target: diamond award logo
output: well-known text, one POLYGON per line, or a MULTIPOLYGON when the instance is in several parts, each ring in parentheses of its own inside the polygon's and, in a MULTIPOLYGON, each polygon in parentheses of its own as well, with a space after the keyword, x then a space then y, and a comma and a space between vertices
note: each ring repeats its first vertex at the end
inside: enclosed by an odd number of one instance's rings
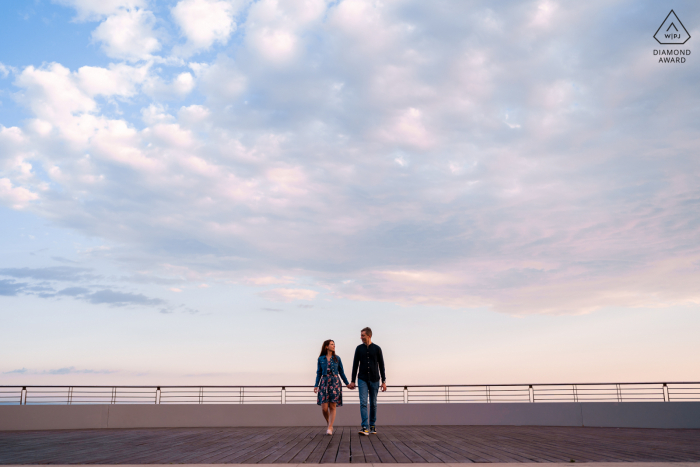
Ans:
POLYGON ((661 44, 684 44, 690 39, 690 35, 673 10, 671 10, 653 37, 661 44))

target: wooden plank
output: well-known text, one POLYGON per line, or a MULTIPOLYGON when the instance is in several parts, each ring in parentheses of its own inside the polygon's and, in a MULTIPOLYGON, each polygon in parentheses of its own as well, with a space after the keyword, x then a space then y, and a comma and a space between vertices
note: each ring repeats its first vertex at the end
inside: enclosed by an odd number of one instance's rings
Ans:
POLYGON ((308 435, 316 432, 316 428, 303 427, 296 436, 287 443, 260 460, 258 463, 268 464, 278 462, 279 459, 291 450, 292 450, 301 443, 308 443, 308 435))
POLYGON ((322 439, 306 460, 305 463, 319 463, 328 447, 333 437, 333 436, 326 434, 324 428, 324 435, 322 439))
POLYGON ((231 449, 232 445, 238 447, 245 446, 248 441, 260 435, 255 431, 244 429, 240 430, 223 430, 212 434, 210 430, 203 431, 199 430, 195 431, 196 437, 189 437, 167 443, 157 443, 158 449, 141 456, 122 459, 119 462, 128 463, 176 463, 192 461, 199 459, 212 457, 224 449, 231 449))
POLYGON ((444 436, 441 436, 440 434, 430 430, 431 427, 423 427, 420 431, 420 436, 422 436, 427 446, 433 447, 436 451, 440 451, 446 455, 454 459, 458 463, 473 463, 474 461, 470 455, 462 449, 452 445, 444 440, 444 436))
POLYGON ((462 450, 450 446, 442 441, 440 436, 432 435, 428 434, 429 427, 417 427, 417 429, 413 430, 416 441, 420 443, 422 447, 429 450, 434 455, 439 458, 444 462, 449 463, 457 462, 458 463, 471 463, 472 461, 469 457, 465 456, 462 450))
POLYGON ((523 454, 532 459, 539 462, 568 462, 573 459, 579 462, 592 462, 606 460, 601 456, 596 456, 576 448, 569 443, 550 443, 545 439, 541 437, 527 435, 527 432, 520 430, 508 430, 507 432, 503 431, 495 432, 499 438, 508 440, 509 444, 519 449, 523 454))
POLYGON ((448 448, 462 453, 468 458, 475 462, 524 462, 519 458, 514 458, 506 453, 502 453, 500 448, 503 448, 503 443, 483 443, 480 439, 467 436, 460 436, 452 430, 442 430, 442 427, 432 427, 434 431, 438 432, 442 436, 440 441, 442 445, 448 448))
POLYGON ((338 452, 341 439, 344 428, 342 427, 336 427, 331 438, 331 440, 321 458, 319 462, 322 463, 335 463, 338 452))
POLYGON ((499 444, 494 445, 492 444, 484 443, 479 439, 464 432, 457 431, 456 433, 446 433, 442 440, 454 446, 459 447, 466 451, 474 452, 485 458, 490 462, 528 462, 526 458, 516 455, 514 456, 502 451, 499 444))
POLYGON ((411 459, 404 454, 394 443, 387 434, 380 432, 374 435, 381 441, 385 448, 390 453, 397 463, 412 463, 411 459))
POLYGON ((311 441, 299 451, 296 454, 290 461, 290 463, 305 463, 307 458, 324 439, 325 435, 326 436, 324 428, 322 433, 319 428, 311 440, 311 441))
POLYGON ((354 463, 366 463, 366 462, 360 441, 360 437, 365 435, 360 435, 357 429, 351 429, 350 443, 351 451, 351 462, 354 463))
POLYGON ((409 447, 404 444, 397 433, 396 426, 390 429, 384 428, 387 437, 396 448, 409 459, 409 462, 414 463, 424 463, 427 461, 409 447))
POLYGON ((236 463, 255 452, 257 448, 270 442, 274 442, 275 437, 280 433, 280 429, 267 428, 262 432, 258 432, 259 434, 235 446, 230 447, 234 449, 222 450, 217 450, 216 455, 204 457, 200 456, 200 463, 236 463))
POLYGON ((288 427, 282 432, 275 436, 267 443, 262 444, 257 448, 246 455, 243 459, 239 461, 235 459, 230 461, 230 463, 237 463, 250 464, 259 463, 264 458, 275 452, 277 452, 284 448, 287 444, 298 437, 299 433, 306 431, 306 430, 300 427, 288 427))
POLYGON ((378 438, 376 434, 371 434, 368 438, 370 441, 375 452, 379 458, 382 463, 395 463, 397 462, 391 454, 384 445, 382 441, 378 438))
POLYGON ((425 460, 422 462, 433 463, 442 463, 443 461, 432 453, 430 449, 425 449, 418 443, 414 442, 414 437, 411 431, 406 428, 415 428, 413 427, 394 427, 396 436, 400 439, 403 444, 425 460))
POLYGON ((318 429, 319 428, 315 427, 308 431, 307 431, 299 441, 290 446, 288 450, 272 462, 276 463, 291 463, 292 459, 301 451, 313 441, 318 433, 318 429))
POLYGON ((350 440, 351 432, 355 429, 351 427, 343 427, 342 437, 341 438, 338 451, 335 462, 338 463, 351 463, 350 452, 350 440))
POLYGON ((358 435, 360 441, 360 445, 363 451, 366 463, 379 463, 380 459, 375 451, 369 438, 369 436, 363 435, 358 435))

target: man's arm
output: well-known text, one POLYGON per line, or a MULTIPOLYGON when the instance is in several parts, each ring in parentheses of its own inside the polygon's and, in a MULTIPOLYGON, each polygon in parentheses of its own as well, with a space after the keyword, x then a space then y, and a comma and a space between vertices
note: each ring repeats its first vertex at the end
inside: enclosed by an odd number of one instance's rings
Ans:
POLYGON ((358 352, 359 348, 356 348, 353 361, 353 364, 351 376, 351 382, 355 384, 357 372, 359 367, 359 357, 358 352))
POLYGON ((384 363, 382 349, 381 351, 381 347, 378 347, 377 356, 377 360, 380 372, 381 378, 382 383, 385 384, 386 380, 384 363))

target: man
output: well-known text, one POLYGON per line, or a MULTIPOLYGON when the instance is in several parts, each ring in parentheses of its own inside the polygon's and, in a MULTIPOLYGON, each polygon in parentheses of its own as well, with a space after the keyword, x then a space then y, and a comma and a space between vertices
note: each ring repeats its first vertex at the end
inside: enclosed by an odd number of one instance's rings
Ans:
POLYGON ((362 420, 362 428, 359 433, 365 435, 376 432, 376 426, 377 396, 380 385, 380 374, 382 392, 386 392, 386 380, 383 356, 381 348, 371 342, 372 330, 368 327, 361 330, 361 339, 363 343, 356 348, 353 361, 351 385, 347 385, 349 389, 354 389, 356 378, 358 379, 357 386, 359 390, 361 416, 362 420), (370 409, 368 421, 367 406, 368 396, 370 409))

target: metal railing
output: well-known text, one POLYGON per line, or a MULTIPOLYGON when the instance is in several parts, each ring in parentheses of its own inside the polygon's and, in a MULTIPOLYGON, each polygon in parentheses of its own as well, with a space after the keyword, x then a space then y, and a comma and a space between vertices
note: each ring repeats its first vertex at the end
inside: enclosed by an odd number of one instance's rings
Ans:
MULTIPOLYGON (((529 403, 546 402, 667 402, 700 401, 700 382, 675 382, 671 383, 603 383, 555 384, 435 385, 388 386, 387 392, 379 392, 378 403, 492 403, 515 402, 529 403)), ((0 405, 115 404, 312 404, 317 401, 312 386, 0 386, 0 405)), ((357 393, 346 390, 343 403, 358 403, 357 393)))

